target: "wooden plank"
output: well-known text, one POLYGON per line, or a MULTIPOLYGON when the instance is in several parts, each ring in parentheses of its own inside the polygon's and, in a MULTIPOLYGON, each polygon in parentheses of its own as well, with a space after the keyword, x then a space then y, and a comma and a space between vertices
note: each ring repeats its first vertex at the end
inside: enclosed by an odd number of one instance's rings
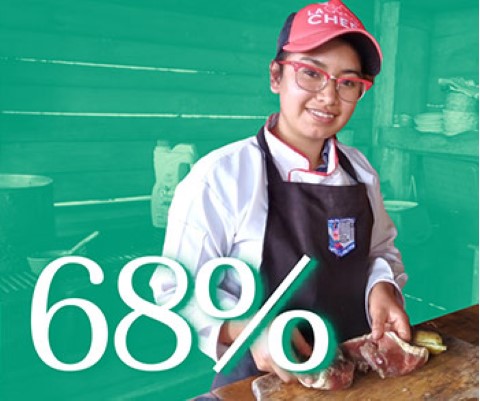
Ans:
POLYGON ((419 326, 421 326, 428 330, 435 330, 447 335, 467 342, 474 345, 478 345, 479 341, 479 305, 477 304, 437 318, 433 321, 426 322, 419 326))
POLYGON ((228 142, 256 134, 265 119, 261 116, 256 119, 214 118, 184 118, 138 117, 105 117, 69 116, 0 114, 0 122, 1 142, 31 142, 44 141, 55 142, 67 140, 71 142, 88 142, 146 140, 169 140, 173 146, 175 143, 195 141, 195 142, 210 141, 228 142))
POLYGON ((451 137, 438 133, 422 133, 406 127, 392 128, 387 127, 382 130, 380 136, 380 143, 382 146, 399 149, 420 154, 441 155, 449 157, 455 155, 455 160, 458 160, 457 156, 463 157, 468 160, 477 161, 479 153, 478 144, 478 133, 474 132, 463 133, 456 136, 451 137))
POLYGON ((396 76, 396 61, 398 49, 400 8, 400 1, 394 1, 385 2, 380 0, 376 0, 375 4, 376 12, 376 30, 383 53, 383 57, 382 72, 376 80, 376 86, 381 87, 381 91, 376 92, 374 107, 374 132, 373 145, 377 144, 378 140, 378 128, 391 125, 393 121, 394 105, 395 82, 392 78, 396 76))
POLYGON ((382 176, 382 181, 392 181, 391 173, 389 164, 385 162, 389 157, 378 145, 380 131, 382 127, 391 126, 393 122, 394 109, 395 105, 395 77, 397 72, 396 67, 396 62, 398 49, 400 14, 401 5, 399 1, 390 1, 376 0, 374 8, 375 14, 375 32, 381 46, 383 54, 382 71, 376 79, 375 85, 378 89, 375 95, 373 111, 372 132, 372 138, 371 145, 373 146, 372 163, 378 169, 382 176), (383 171, 386 166, 387 172, 383 171))
POLYGON ((241 114, 250 115, 255 109, 256 113, 264 114, 268 112, 266 105, 267 94, 263 96, 223 93, 203 93, 172 91, 139 90, 133 88, 128 90, 95 88, 12 85, 7 84, 0 88, 0 109, 7 110, 32 111, 77 112, 91 112, 120 113, 124 112, 139 113, 192 114, 241 114))
POLYGON ((202 47, 226 49, 243 48, 252 50, 269 48, 275 41, 278 31, 258 24, 250 25, 240 20, 222 19, 218 16, 213 18, 206 16, 200 22, 197 16, 188 14, 188 9, 171 12, 165 11, 160 8, 145 10, 133 8, 129 6, 90 1, 74 2, 45 1, 40 3, 33 1, 20 4, 15 1, 3 1, 0 17, 0 25, 22 29, 28 31, 56 32, 60 34, 73 33, 81 33, 90 34, 94 32, 105 38, 118 38, 143 40, 159 43, 170 43, 173 37, 176 45, 188 44, 202 47), (135 25, 135 29, 125 29, 134 21, 144 21, 135 25), (28 14, 24 12, 26 6, 29 10, 28 14))
POLYGON ((431 39, 430 34, 432 23, 430 19, 425 20, 425 14, 418 14, 418 9, 408 8, 403 7, 401 11, 401 22, 399 29, 398 47, 396 65, 394 115, 406 114, 413 116, 425 110, 427 102, 427 89, 429 78, 430 62, 431 58, 429 53, 431 39))
POLYGON ((80 171, 88 172, 129 170, 145 170, 151 168, 153 156, 153 150, 156 143, 152 141, 108 142, 82 142, 78 143, 66 142, 5 143, 0 149, 0 171, 11 173, 34 173, 38 174, 61 173, 80 171))
POLYGON ((474 3, 472 0, 457 0, 454 4, 449 0, 427 0, 420 2, 417 0, 401 0, 404 5, 413 8, 418 9, 422 13, 430 13, 430 15, 439 11, 449 9, 453 6, 457 9, 470 9, 474 3))
POLYGON ((268 64, 275 51, 275 40, 267 50, 263 49, 255 51, 238 47, 232 55, 232 48, 219 50, 212 47, 203 47, 192 45, 179 45, 173 42, 164 43, 135 41, 127 38, 114 37, 107 40, 100 35, 96 36, 67 33, 25 31, 20 29, 2 27, 0 31, 0 38, 2 45, 2 60, 19 58, 45 60, 57 60, 71 62, 82 62, 96 64, 111 64, 118 68, 137 67, 165 69, 192 70, 207 73, 219 73, 258 74, 260 67, 264 66, 268 72, 268 64))
POLYGON ((47 174, 53 179, 54 197, 54 201, 56 202, 119 198, 146 195, 150 194, 154 185, 153 156, 151 169, 145 170, 121 170, 110 172, 99 172, 81 171, 69 174, 65 173, 59 173, 47 174))
MULTIPOLYGON (((188 14, 200 17, 208 16, 236 20, 240 19, 251 22, 264 24, 268 26, 272 26, 280 31, 280 26, 289 13, 298 10, 306 4, 299 0, 293 0, 286 3, 270 0, 264 0, 252 3, 247 1, 237 3, 233 6, 222 1, 198 2, 193 2, 190 0, 163 0, 161 8, 169 11, 188 10, 188 14)), ((157 0, 138 0, 133 3, 128 0, 102 0, 106 3, 122 5, 126 5, 133 8, 150 9, 158 9, 159 5, 157 0)), ((358 0, 352 0, 351 3, 365 4, 365 2, 358 0)), ((359 8, 355 6, 355 11, 359 8)))
POLYGON ((101 205, 55 208, 56 232, 59 237, 78 235, 96 230, 124 229, 127 230, 133 227, 146 226, 151 226, 150 202, 132 202, 130 203, 121 203, 110 205, 101 205))
POLYGON ((18 59, 0 60, 0 66, 3 76, 2 81, 6 84, 14 86, 31 86, 38 85, 56 87, 71 87, 92 88, 117 90, 141 90, 165 92, 181 92, 192 93, 196 96, 202 96, 209 93, 233 94, 247 96, 245 97, 267 95, 268 71, 267 65, 256 75, 238 75, 232 72, 225 73, 219 72, 178 73, 174 71, 154 70, 141 70, 142 67, 117 66, 103 67, 99 63, 97 67, 75 62, 69 65, 57 60, 31 59, 18 59))
MULTIPOLYGON (((150 195, 154 182, 153 153, 155 143, 148 143, 122 142, 113 146, 111 142, 96 143, 92 142, 74 143, 50 143, 39 142, 18 144, 12 143, 2 146, 3 150, 0 154, 0 169, 1 173, 30 174, 42 174, 52 177, 54 181, 54 201, 88 200, 150 195)), ((199 157, 216 148, 225 144, 223 140, 197 142, 196 146, 199 157)))
MULTIPOLYGON (((352 386, 346 390, 332 391, 324 391, 305 388, 300 383, 283 384, 279 379, 270 381, 271 386, 258 401, 312 401, 316 400, 329 401, 338 401, 347 399, 358 400, 381 401, 388 400, 394 401, 417 400, 458 400, 478 397, 478 347, 452 337, 446 337, 445 342, 448 347, 448 351, 436 356, 431 356, 429 361, 421 368, 405 376, 382 379, 374 372, 357 376, 352 386)), ((252 401, 256 399, 250 389, 253 379, 246 380, 213 392, 223 401, 231 401, 235 400, 252 401)))

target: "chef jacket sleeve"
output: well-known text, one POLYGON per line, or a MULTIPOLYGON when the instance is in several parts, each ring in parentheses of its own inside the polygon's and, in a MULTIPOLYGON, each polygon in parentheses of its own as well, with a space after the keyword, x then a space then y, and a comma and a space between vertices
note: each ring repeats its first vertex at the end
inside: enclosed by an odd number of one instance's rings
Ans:
MULTIPOLYGON (((178 185, 170 208, 164 246, 163 255, 180 263, 195 277, 198 270, 205 262, 218 257, 228 255, 230 246, 229 239, 233 238, 232 217, 228 208, 215 193, 206 181, 193 171, 178 185)), ((200 350, 216 361, 224 353, 226 348, 217 342, 222 321, 211 317, 204 313, 193 296, 181 313, 193 327, 198 336, 200 350)), ((159 304, 164 302, 175 292, 175 278, 172 272, 167 268, 159 266, 156 270, 150 281, 155 300, 159 304)), ((239 294, 235 293, 234 289, 241 286, 235 284, 237 277, 229 271, 228 280, 224 278, 217 293, 218 299, 223 308, 232 308, 237 302, 239 294)))

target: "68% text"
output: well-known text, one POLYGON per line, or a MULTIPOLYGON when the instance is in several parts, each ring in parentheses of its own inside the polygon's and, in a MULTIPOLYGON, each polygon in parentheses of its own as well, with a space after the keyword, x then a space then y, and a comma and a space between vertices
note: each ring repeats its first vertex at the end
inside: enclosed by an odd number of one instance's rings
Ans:
MULTIPOLYGON (((134 369, 145 371, 163 371, 177 367, 187 358, 191 350, 193 336, 191 328, 184 318, 172 310, 188 299, 189 276, 186 270, 177 262, 168 258, 159 256, 145 256, 133 260, 126 264, 120 272, 118 279, 118 291, 123 301, 132 311, 122 318, 115 330, 114 343, 116 353, 122 362, 134 369), (127 347, 127 334, 132 324, 142 315, 166 325, 176 334, 176 348, 169 358, 157 363, 144 363, 133 358, 127 347), (133 288, 132 281, 135 271, 141 267, 150 264, 154 264, 171 269, 175 276, 176 287, 174 292, 165 303, 158 305, 147 301, 137 295, 133 288)), ((55 369, 63 371, 78 371, 92 367, 101 359, 105 352, 108 340, 108 326, 105 316, 97 305, 88 300, 80 298, 66 298, 48 307, 49 288, 55 275, 64 265, 79 264, 88 270, 91 284, 100 285, 104 279, 103 271, 99 265, 90 259, 79 256, 65 256, 51 262, 42 272, 37 281, 32 298, 31 317, 31 333, 35 350, 44 363, 55 369), (83 359, 74 363, 64 363, 55 356, 49 343, 49 327, 53 317, 63 307, 78 307, 85 313, 91 326, 91 338, 89 350, 83 359)), ((255 340, 257 335, 271 322, 268 332, 268 345, 271 357, 280 368, 291 371, 304 372, 313 370, 320 366, 327 355, 330 334, 326 325, 320 316, 306 310, 291 310, 272 317, 291 297, 293 293, 306 278, 313 265, 312 261, 304 255, 293 268, 283 281, 249 321, 245 328, 214 366, 214 370, 219 372, 255 340), (291 328, 292 322, 304 320, 310 324, 315 338, 312 355, 305 362, 299 362, 286 355, 284 336, 287 327, 291 328)), ((258 274, 242 261, 232 258, 217 258, 206 263, 200 268, 195 281, 194 295, 196 304, 206 315, 223 320, 238 319, 247 316, 258 298, 258 274), (212 299, 211 289, 212 279, 221 267, 234 268, 238 275, 242 288, 240 298, 232 309, 223 309, 216 306, 212 299)))

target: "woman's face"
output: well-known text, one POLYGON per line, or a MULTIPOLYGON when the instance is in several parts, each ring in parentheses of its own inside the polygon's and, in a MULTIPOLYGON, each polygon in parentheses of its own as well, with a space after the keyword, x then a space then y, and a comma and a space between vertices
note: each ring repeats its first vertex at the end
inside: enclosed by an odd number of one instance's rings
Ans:
MULTIPOLYGON (((341 100, 336 90, 334 81, 330 81, 324 89, 317 93, 308 92, 298 86, 295 80, 295 71, 292 65, 283 65, 281 69, 276 62, 272 62, 270 69, 271 91, 280 95, 280 110, 278 123, 276 130, 281 139, 300 150, 308 149, 312 146, 323 146, 324 140, 333 136, 341 130, 349 120, 357 104, 341 100)), ((357 53, 347 42, 335 39, 308 53, 292 53, 288 55, 287 60, 300 62, 320 68, 329 74, 338 77, 361 77, 361 62, 357 53)))

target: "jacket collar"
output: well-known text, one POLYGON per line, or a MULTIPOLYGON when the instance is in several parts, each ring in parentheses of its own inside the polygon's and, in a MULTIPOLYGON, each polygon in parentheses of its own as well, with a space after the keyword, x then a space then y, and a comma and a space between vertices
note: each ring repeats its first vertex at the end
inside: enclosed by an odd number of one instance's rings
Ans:
POLYGON ((322 152, 326 152, 327 164, 326 169, 318 170, 316 165, 314 170, 311 167, 308 158, 301 152, 283 141, 275 135, 272 131, 278 120, 278 114, 273 114, 268 119, 264 128, 265 138, 276 165, 282 177, 286 179, 290 176, 293 171, 303 171, 307 173, 322 175, 329 175, 334 172, 338 164, 336 137, 326 139, 322 152))

